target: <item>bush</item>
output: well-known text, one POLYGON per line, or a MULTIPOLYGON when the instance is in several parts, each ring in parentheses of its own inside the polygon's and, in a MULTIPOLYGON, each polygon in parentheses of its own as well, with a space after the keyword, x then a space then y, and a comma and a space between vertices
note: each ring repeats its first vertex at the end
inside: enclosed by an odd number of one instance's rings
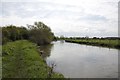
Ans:
POLYGON ((48 44, 54 39, 54 35, 51 31, 51 30, 48 26, 41 22, 35 22, 34 25, 28 25, 28 26, 30 29, 30 40, 38 44, 39 45, 48 44))

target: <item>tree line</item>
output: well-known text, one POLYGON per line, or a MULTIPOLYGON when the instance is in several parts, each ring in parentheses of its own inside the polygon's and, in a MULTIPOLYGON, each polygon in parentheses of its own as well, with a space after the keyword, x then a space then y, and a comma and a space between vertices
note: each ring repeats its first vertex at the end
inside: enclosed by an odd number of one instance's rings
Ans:
POLYGON ((5 26, 1 27, 2 29, 2 44, 4 44, 10 41, 13 41, 25 39, 32 41, 38 44, 38 45, 49 44, 54 38, 54 34, 51 30, 50 27, 49 27, 42 22, 35 22, 34 25, 27 25, 28 28, 22 26, 20 27, 12 25, 5 26))
POLYGON ((56 40, 64 40, 68 39, 77 40, 81 39, 79 40, 89 40, 94 39, 107 40, 105 39, 112 40, 120 40, 120 37, 90 37, 92 38, 88 37, 67 37, 61 36, 59 37, 55 37, 56 40))

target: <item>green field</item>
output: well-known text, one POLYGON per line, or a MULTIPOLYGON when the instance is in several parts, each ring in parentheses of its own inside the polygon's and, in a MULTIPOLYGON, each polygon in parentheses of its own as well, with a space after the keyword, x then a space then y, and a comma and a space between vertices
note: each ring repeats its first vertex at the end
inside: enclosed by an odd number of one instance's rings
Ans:
POLYGON ((104 39, 105 40, 99 39, 68 39, 64 41, 69 42, 75 43, 84 44, 96 46, 100 46, 104 47, 115 48, 120 49, 120 40, 116 40, 104 39))
POLYGON ((3 59, 2 66, 3 70, 2 77, 4 78, 63 78, 63 76, 64 75, 60 74, 53 72, 51 75, 51 77, 49 77, 48 73, 50 72, 51 68, 47 66, 47 65, 41 56, 40 56, 37 45, 26 40, 18 40, 20 41, 10 42, 6 43, 8 44, 3 45, 2 52, 2 61, 3 59))

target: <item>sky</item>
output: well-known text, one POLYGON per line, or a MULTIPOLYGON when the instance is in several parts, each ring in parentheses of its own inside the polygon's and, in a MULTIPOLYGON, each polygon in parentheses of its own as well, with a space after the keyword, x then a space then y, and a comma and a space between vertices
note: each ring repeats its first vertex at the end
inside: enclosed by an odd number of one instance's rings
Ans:
POLYGON ((44 23, 50 27, 56 36, 60 36, 62 35, 66 37, 74 36, 77 37, 86 37, 84 36, 93 37, 113 37, 118 36, 118 4, 119 0, 1 0, 0 5, 0 26, 4 26, 13 24, 14 25, 19 26, 23 26, 27 27, 26 25, 28 24, 33 25, 35 21, 40 21, 44 23))

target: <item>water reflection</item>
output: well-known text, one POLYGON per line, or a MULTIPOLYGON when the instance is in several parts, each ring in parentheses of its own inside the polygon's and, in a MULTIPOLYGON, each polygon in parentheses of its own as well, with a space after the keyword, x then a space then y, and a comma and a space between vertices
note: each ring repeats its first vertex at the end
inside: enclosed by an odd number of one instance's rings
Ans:
POLYGON ((54 44, 54 46, 51 51, 51 55, 46 59, 47 63, 53 62, 57 65, 56 66, 54 70, 54 71, 62 73, 65 77, 70 78, 117 78, 118 76, 118 50, 116 49, 112 49, 99 47, 91 46, 82 45, 78 44, 62 42, 62 44, 59 40, 58 42, 53 42, 54 44))
POLYGON ((40 47, 40 51, 43 51, 44 55, 43 53, 42 56, 45 60, 47 56, 48 57, 49 57, 53 46, 53 44, 48 44, 50 45, 41 45, 40 47))
POLYGON ((61 44, 65 42, 64 40, 60 40, 60 42, 61 44))

